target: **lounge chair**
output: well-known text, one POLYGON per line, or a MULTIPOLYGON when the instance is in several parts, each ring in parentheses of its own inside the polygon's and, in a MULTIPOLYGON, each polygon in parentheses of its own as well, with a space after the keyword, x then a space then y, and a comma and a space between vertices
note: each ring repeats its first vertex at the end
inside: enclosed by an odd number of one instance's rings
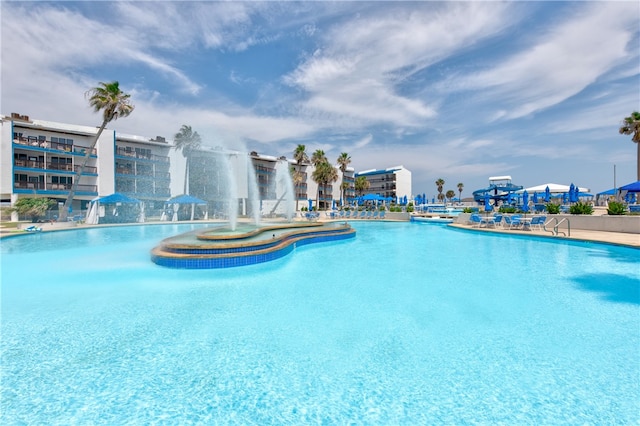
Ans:
POLYGON ((469 220, 469 221, 472 226, 473 227, 478 228, 481 226, 482 220, 482 219, 479 214, 476 214, 474 213, 470 215, 469 220))
POLYGON ((359 215, 359 219, 365 219, 366 217, 367 212, 363 210, 364 211, 361 211, 359 215))
POLYGON ((504 219, 505 225, 508 225, 508 229, 517 229, 521 227, 522 223, 519 216, 515 215, 513 216, 504 216, 504 219))
POLYGON ((502 214, 494 214, 494 226, 502 226, 502 222, 503 216, 502 214))
POLYGON ((372 219, 377 219, 379 215, 379 211, 375 210, 377 211, 374 211, 372 215, 372 219))
POLYGON ((386 211, 380 211, 379 216, 380 219, 384 219, 386 214, 386 211))
POLYGON ((546 220, 546 216, 535 216, 531 219, 530 228, 531 229, 533 229, 542 230, 546 220))

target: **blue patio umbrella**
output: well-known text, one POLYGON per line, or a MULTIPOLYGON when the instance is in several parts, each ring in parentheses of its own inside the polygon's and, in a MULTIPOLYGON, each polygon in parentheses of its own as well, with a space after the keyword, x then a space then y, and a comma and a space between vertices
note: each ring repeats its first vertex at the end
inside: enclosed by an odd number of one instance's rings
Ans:
POLYGON ((308 199, 308 210, 311 211, 312 211, 312 207, 313 201, 312 199, 308 199))
POLYGON ((568 193, 570 203, 576 202, 577 200, 576 188, 572 182, 569 189, 569 195, 568 193))
POLYGON ((567 203, 567 197, 568 199, 567 193, 563 193, 562 196, 562 203, 565 204, 567 203))
POLYGON ((625 196, 625 202, 629 204, 634 204, 636 201, 636 193, 627 192, 627 193, 625 196))
POLYGON ((539 203, 538 202, 538 196, 537 192, 534 192, 532 198, 532 202, 535 204, 539 203))
POLYGON ((524 213, 525 211, 525 213, 529 211, 528 200, 529 202, 529 196, 527 191, 525 190, 522 195, 522 204, 523 202, 522 209, 524 213))
POLYGON ((551 196, 549 187, 547 186, 545 189, 544 199, 545 203, 549 203, 550 201, 550 196, 551 196))
POLYGON ((422 195, 422 203, 424 204, 428 203, 427 202, 426 194, 424 192, 422 195))
POLYGON ((491 211, 492 211, 492 207, 490 204, 490 198, 488 194, 489 193, 485 193, 484 198, 484 210, 488 212, 491 211))

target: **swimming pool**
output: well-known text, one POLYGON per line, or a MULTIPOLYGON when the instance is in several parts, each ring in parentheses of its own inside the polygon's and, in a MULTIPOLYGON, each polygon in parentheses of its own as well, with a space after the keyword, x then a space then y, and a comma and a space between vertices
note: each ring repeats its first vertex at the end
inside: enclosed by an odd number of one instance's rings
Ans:
POLYGON ((172 270, 151 263, 150 250, 162 239, 203 225, 150 225, 34 234, 0 240, 2 271, 2 391, 0 424, 348 424, 450 424, 473 423, 536 424, 629 424, 638 422, 640 383, 640 308, 638 250, 623 247, 476 233, 420 223, 355 223, 356 239, 300 247, 281 260, 239 268, 208 270, 172 270))

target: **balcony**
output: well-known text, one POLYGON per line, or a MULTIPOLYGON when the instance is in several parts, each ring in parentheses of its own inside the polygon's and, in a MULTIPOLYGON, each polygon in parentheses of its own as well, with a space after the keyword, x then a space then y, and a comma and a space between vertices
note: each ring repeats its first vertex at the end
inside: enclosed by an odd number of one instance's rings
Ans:
POLYGON ((169 163, 170 161, 169 157, 165 156, 161 156, 143 152, 136 151, 130 148, 122 148, 116 148, 115 156, 126 157, 132 159, 145 160, 154 162, 165 163, 169 163))
MULTIPOLYGON (((71 190, 72 184, 51 183, 37 182, 18 181, 13 184, 14 189, 22 190, 39 191, 67 191, 71 190)), ((97 193, 97 185, 85 185, 79 184, 76 192, 86 192, 97 193)))
MULTIPOLYGON (((52 171, 58 171, 73 172, 77 173, 80 169, 79 165, 74 165, 70 163, 56 163, 40 161, 28 160, 14 160, 14 167, 52 171)), ((86 166, 84 170, 84 174, 97 174, 97 168, 92 166, 86 166)))
MULTIPOLYGON (((23 145, 24 147, 66 152, 85 155, 90 148, 85 146, 75 145, 57 142, 53 142, 48 140, 31 136, 26 137, 20 136, 13 139, 14 144, 23 145)), ((97 151, 95 147, 91 151, 91 155, 97 155, 97 151)))

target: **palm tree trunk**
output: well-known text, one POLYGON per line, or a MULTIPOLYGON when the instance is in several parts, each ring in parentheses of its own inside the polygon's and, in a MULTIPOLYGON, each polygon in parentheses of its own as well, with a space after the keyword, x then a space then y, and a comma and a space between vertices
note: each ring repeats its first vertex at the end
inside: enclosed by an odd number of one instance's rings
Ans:
POLYGON ((188 186, 189 166, 189 156, 187 156, 186 159, 185 173, 184 182, 184 187, 183 194, 187 195, 188 186))
POLYGON ((59 221, 63 222, 67 221, 69 209, 70 209, 82 175, 85 169, 89 159, 97 143, 97 142, 108 122, 107 120, 104 120, 95 137, 90 147, 86 152, 80 167, 76 173, 74 177, 74 181, 71 189, 68 194, 62 210, 59 216, 59 221))
POLYGON ((640 141, 638 142, 636 142, 637 148, 637 181, 640 181, 640 141))

